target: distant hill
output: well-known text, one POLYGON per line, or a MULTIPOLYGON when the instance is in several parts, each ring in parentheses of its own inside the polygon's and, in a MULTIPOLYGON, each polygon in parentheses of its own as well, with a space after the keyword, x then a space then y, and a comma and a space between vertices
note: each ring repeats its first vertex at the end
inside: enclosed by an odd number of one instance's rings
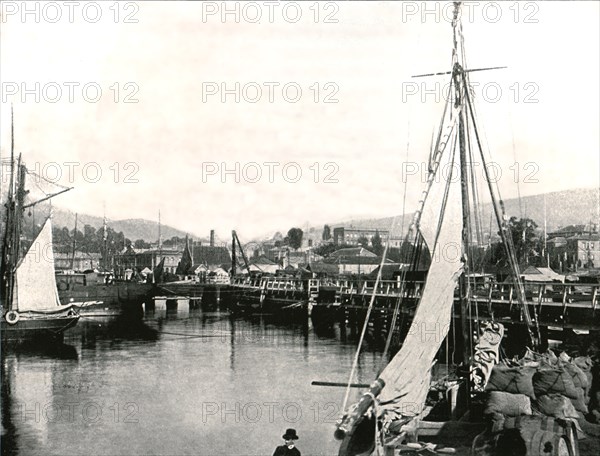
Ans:
MULTIPOLYGON (((549 232, 569 225, 592 223, 598 223, 598 189, 576 189, 565 191, 545 193, 547 229, 549 232)), ((544 221, 544 194, 523 197, 504 200, 505 210, 508 216, 525 217, 532 219, 542 228, 544 221)), ((393 217, 387 217, 376 219, 361 219, 329 224, 332 228, 340 226, 364 229, 374 229, 389 230, 392 223, 393 217)), ((492 205, 490 203, 482 205, 482 222, 484 226, 484 232, 489 231, 490 217, 492 213, 492 205)), ((407 213, 404 218, 405 231, 412 220, 413 213, 407 213)), ((395 235, 400 236, 400 228, 403 216, 399 215, 396 224, 395 235)))
MULTIPOLYGON (((573 190, 545 193, 548 232, 565 226, 572 225, 598 222, 598 189, 575 189, 573 190)), ((533 219, 539 226, 543 228, 544 216, 544 194, 525 197, 504 200, 505 208, 508 216, 527 217, 533 219)), ((131 240, 143 239, 148 242, 155 242, 158 236, 158 225, 156 221, 142 219, 108 220, 108 225, 118 232, 122 231, 131 240)), ((375 219, 358 219, 341 222, 329 223, 332 228, 339 226, 389 230, 392 222, 393 216, 375 219)), ((55 226, 65 226, 71 229, 74 225, 75 214, 71 211, 53 206, 53 222, 55 226)), ((86 214, 78 214, 78 226, 82 227, 87 223, 97 229, 103 226, 103 218, 86 214)), ((174 236, 183 237, 187 234, 199 238, 194 233, 188 233, 168 225, 162 225, 161 229, 163 240, 168 239, 174 236)), ((489 230, 490 217, 492 208, 490 203, 482 205, 482 222, 484 226, 484 232, 489 230)), ((322 226, 318 227, 311 227, 307 237, 316 240, 321 240, 322 226)), ((407 213, 404 224, 406 230, 413 217, 413 213, 407 213)), ((397 219, 395 235, 400 236, 401 214, 397 219)), ((209 242, 205 236, 199 239, 204 242, 209 242)))
MULTIPOLYGON (((148 242, 155 242, 158 237, 158 222, 144 219, 136 219, 114 220, 107 219, 107 225, 118 232, 122 231, 126 237, 133 241, 139 239, 143 239, 148 242)), ((75 213, 72 211, 53 206, 53 226, 65 226, 72 230, 75 222, 75 213)), ((86 214, 78 214, 78 229, 82 229, 86 223, 98 229, 103 226, 103 217, 99 217, 86 214)), ((163 240, 169 239, 174 236, 184 237, 188 234, 194 237, 198 237, 191 233, 187 233, 174 227, 162 224, 161 228, 161 232, 163 240)))

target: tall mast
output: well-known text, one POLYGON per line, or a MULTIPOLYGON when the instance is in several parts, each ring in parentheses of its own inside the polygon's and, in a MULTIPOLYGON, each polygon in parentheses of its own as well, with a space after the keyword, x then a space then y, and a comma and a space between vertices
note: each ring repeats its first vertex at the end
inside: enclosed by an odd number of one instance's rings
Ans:
POLYGON ((14 240, 14 225, 16 222, 15 212, 16 212, 14 197, 15 171, 14 150, 14 113, 11 105, 11 140, 10 163, 10 178, 6 205, 6 218, 5 235, 3 240, 2 259, 0 266, 1 279, 3 279, 2 300, 8 310, 12 309, 12 299, 14 268, 15 263, 14 240))
POLYGON ((158 215, 158 242, 159 256, 159 260, 160 262, 160 257, 162 257, 162 243, 161 224, 161 215, 160 210, 159 208, 158 215))
POLYGON ((469 297, 469 285, 468 280, 470 257, 469 253, 470 235, 469 176, 469 165, 467 159, 467 147, 465 129, 463 94, 468 89, 464 83, 463 75, 463 69, 459 61, 459 57, 462 53, 462 41, 458 37, 460 33, 459 26, 460 3, 456 1, 452 25, 453 29, 453 64, 452 77, 455 90, 454 104, 458 109, 458 138, 460 169, 462 213, 462 240, 464 256, 463 274, 460 279, 460 318, 462 346, 462 362, 467 364, 471 356, 471 336, 468 325, 469 297))
POLYGON ((234 277, 236 273, 236 234, 235 230, 232 230, 232 264, 231 277, 234 277))
MULTIPOLYGON (((463 346, 463 362, 468 364, 470 356, 470 343, 471 337, 468 325, 469 295, 469 290, 468 275, 470 271, 469 263, 470 263, 469 249, 470 239, 470 211, 469 202, 468 177, 469 173, 467 159, 465 139, 464 120, 462 109, 459 113, 458 135, 459 153, 461 176, 461 189, 462 211, 463 224, 462 233, 462 240, 464 256, 464 272, 460 280, 460 306, 461 327, 463 346)), ((457 96, 460 97, 460 91, 462 86, 456 85, 457 96)), ((457 72, 455 76, 458 76, 461 66, 457 64, 457 72)), ((460 104, 461 102, 460 98, 456 98, 460 104)))
POLYGON ((544 255, 546 258, 547 266, 549 269, 550 265, 550 260, 547 248, 547 222, 546 201, 546 194, 544 194, 543 197, 544 220, 544 255))
POLYGON ((107 238, 107 226, 105 206, 104 204, 103 213, 103 251, 102 255, 103 259, 103 267, 105 271, 109 269, 110 262, 108 257, 107 238))
POLYGON ((10 203, 12 207, 11 222, 11 233, 10 260, 8 264, 7 299, 7 308, 10 310, 17 307, 14 301, 14 292, 15 274, 20 252, 20 236, 22 225, 22 218, 25 195, 25 181, 26 169, 21 163, 21 157, 19 156, 17 163, 16 171, 17 175, 16 180, 16 195, 12 198, 10 203))
POLYGON ((75 255, 76 249, 76 239, 77 227, 78 215, 76 212, 75 217, 75 221, 73 235, 72 249, 71 262, 71 270, 74 270, 75 255))

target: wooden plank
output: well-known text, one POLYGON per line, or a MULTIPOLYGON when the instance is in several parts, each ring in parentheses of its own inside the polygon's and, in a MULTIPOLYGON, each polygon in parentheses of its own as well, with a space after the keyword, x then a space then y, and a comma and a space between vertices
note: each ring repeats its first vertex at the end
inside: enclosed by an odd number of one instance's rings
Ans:
MULTIPOLYGON (((346 387, 349 385, 346 383, 337 382, 323 381, 316 381, 316 380, 311 382, 312 387, 313 386, 323 386, 342 387, 346 387)), ((352 388, 369 388, 370 384, 355 383, 351 383, 350 386, 352 388)))

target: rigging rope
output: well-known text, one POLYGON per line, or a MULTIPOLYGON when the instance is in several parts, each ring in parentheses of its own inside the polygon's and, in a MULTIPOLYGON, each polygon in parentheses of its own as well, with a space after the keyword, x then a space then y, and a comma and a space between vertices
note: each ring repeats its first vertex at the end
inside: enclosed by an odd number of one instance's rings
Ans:
MULTIPOLYGON (((539 341, 541 335, 535 306, 533 306, 534 320, 532 321, 527 304, 526 304, 524 288, 519 275, 519 269, 514 247, 512 240, 512 233, 510 229, 506 224, 506 215, 502 199, 496 200, 496 191, 499 196, 499 190, 497 180, 493 184, 490 178, 488 170, 485 165, 486 161, 476 125, 475 114, 468 92, 466 98, 469 112, 473 123, 473 127, 478 147, 483 163, 483 167, 497 221, 503 241, 506 247, 508 257, 512 272, 514 285, 517 291, 517 296, 522 310, 522 314, 526 322, 530 338, 535 348, 539 341), (536 336, 533 335, 532 326, 536 328, 536 336)), ((465 80, 465 76, 463 72, 463 80, 465 80)))
MULTIPOLYGON (((342 410, 345 410, 348 400, 350 392, 352 380, 353 380, 358 363, 360 352, 366 333, 371 312, 373 308, 378 287, 381 280, 382 273, 390 242, 390 235, 388 235, 386 244, 379 267, 379 269, 371 296, 369 306, 366 313, 363 326, 359 340, 358 346, 355 355, 348 382, 342 406, 342 410)), ((393 217, 392 226, 390 233, 393 232, 396 221, 396 217, 393 217)))
MULTIPOLYGON (((395 328, 404 290, 404 282, 402 279, 400 282, 399 296, 396 303, 392 317, 392 319, 388 327, 388 332, 384 349, 381 359, 382 365, 380 369, 381 370, 386 359, 390 348, 395 328)), ((400 232, 403 236, 404 232, 404 226, 406 211, 407 177, 403 175, 404 185, 403 194, 401 227, 400 232)), ((410 103, 408 109, 407 135, 406 154, 406 159, 405 163, 408 163, 410 142, 410 103)), ((406 244, 405 242, 406 238, 402 237, 403 240, 399 250, 401 260, 402 258, 402 252, 406 244)), ((433 154, 431 150, 430 157, 430 161, 433 154)), ((414 256, 414 251, 411 251, 411 256, 414 256)))

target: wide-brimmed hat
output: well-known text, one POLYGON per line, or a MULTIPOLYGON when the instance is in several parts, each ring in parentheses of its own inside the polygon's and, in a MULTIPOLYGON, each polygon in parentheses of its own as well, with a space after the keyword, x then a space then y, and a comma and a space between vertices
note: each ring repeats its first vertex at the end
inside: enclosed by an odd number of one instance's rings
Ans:
POLYGON ((286 433, 281 437, 285 440, 295 440, 299 439, 298 435, 296 434, 296 430, 292 428, 288 428, 286 431, 286 433))

